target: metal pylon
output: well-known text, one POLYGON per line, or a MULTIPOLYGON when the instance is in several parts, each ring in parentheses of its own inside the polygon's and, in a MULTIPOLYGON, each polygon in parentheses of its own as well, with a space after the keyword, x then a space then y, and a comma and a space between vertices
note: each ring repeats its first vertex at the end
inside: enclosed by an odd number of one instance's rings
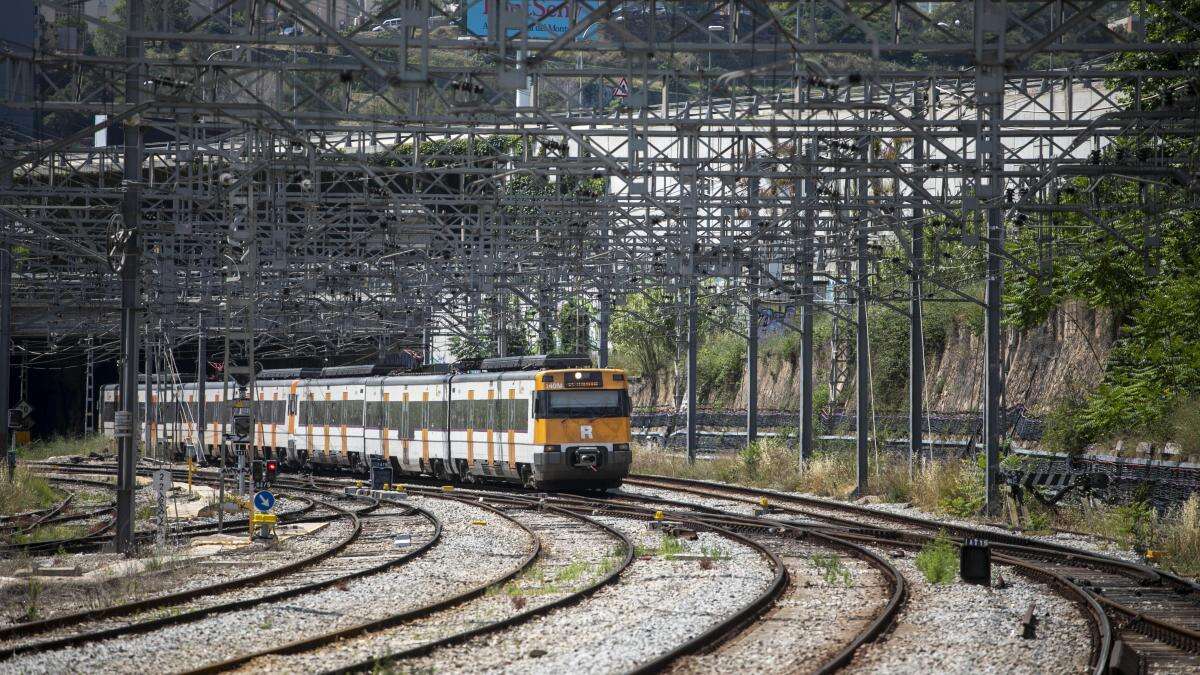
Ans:
POLYGON ((84 431, 84 435, 90 435, 96 432, 95 417, 94 355, 94 339, 90 335, 86 340, 85 390, 84 431))

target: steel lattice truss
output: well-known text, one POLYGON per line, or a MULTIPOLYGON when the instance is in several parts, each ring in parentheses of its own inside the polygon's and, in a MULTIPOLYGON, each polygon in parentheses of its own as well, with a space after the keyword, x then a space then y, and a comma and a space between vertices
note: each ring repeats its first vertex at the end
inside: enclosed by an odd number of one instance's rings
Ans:
MULTIPOLYGON (((0 173, 0 219, 18 255, 12 283, 15 334, 35 352, 66 349, 90 335, 111 350, 120 332, 121 284, 110 259, 138 255, 143 319, 173 342, 194 336, 200 315, 211 326, 254 331, 259 348, 297 351, 419 344, 431 334, 466 334, 506 298, 545 315, 567 297, 587 296, 607 308, 638 289, 667 288, 685 310, 703 293, 729 293, 744 304, 828 310, 851 328, 884 240, 898 243, 916 280, 910 292, 873 300, 899 308, 932 289, 955 293, 969 279, 917 265, 912 249, 949 238, 978 247, 987 263, 967 276, 987 284, 990 407, 999 403, 999 294, 1007 236, 1035 227, 1050 259, 1055 249, 1053 214, 1080 207, 1059 203, 1059 189, 1080 179, 1138 182, 1146 196, 1148 228, 1165 227, 1179 202, 1157 209, 1154 193, 1165 185, 1197 186, 1196 159, 1175 156, 1168 140, 1196 137, 1194 74, 1184 69, 1116 70, 1114 54, 1193 55, 1196 44, 1146 42, 1143 19, 1129 3, 1079 0, 936 2, 880 0, 645 2, 546 3, 567 28, 554 39, 535 39, 529 3, 485 0, 491 34, 472 34, 450 6, 427 0, 378 0, 363 23, 334 27, 328 4, 298 0, 192 0, 188 27, 169 26, 142 0, 129 0, 130 16, 115 23, 78 17, 82 32, 113 31, 123 48, 116 56, 66 50, 47 39, 30 52, 7 55, 36 87, 34 99, 7 103, 41 112, 106 114, 99 127, 124 131, 124 146, 92 148, 93 128, 41 142, 8 141, 0 173), (1118 138, 1136 151, 1096 160, 1118 138), (403 19, 399 31, 370 30, 389 16, 403 19), (630 96, 611 99, 623 81, 630 96)), ((70 14, 69 0, 41 0, 42 14, 70 14)), ((1085 214, 1103 232, 1107 205, 1095 203, 1085 214)))

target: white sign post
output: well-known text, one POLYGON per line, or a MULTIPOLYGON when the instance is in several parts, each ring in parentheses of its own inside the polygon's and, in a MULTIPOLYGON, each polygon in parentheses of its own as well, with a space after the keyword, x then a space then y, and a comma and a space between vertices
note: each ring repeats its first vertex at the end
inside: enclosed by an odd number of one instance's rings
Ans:
POLYGON ((152 483, 156 495, 157 505, 157 519, 158 535, 157 540, 159 546, 165 546, 167 533, 167 520, 166 497, 172 487, 172 483, 170 471, 165 469, 160 469, 153 474, 152 483))

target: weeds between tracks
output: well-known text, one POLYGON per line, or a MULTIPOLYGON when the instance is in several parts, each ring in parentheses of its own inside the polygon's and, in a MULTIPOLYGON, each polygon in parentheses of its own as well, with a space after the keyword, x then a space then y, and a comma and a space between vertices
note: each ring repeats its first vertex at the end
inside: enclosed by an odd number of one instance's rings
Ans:
MULTIPOLYGON (((1124 548, 1142 551, 1153 550, 1161 554, 1155 562, 1166 569, 1185 576, 1200 577, 1200 495, 1193 495, 1185 502, 1161 514, 1144 502, 1111 505, 1092 500, 1065 500, 1052 509, 1028 499, 1030 518, 1025 530, 1030 533, 1049 533, 1055 530, 1073 530, 1112 540, 1124 548)), ((853 453, 845 451, 821 451, 801 466, 795 449, 776 439, 765 439, 751 444, 735 455, 725 455, 688 464, 685 458, 642 447, 634 455, 634 473, 697 479, 845 499, 856 485, 853 453)), ((915 469, 910 479, 907 458, 885 456, 881 459, 870 458, 869 493, 888 503, 908 503, 930 514, 984 522, 979 517, 984 495, 984 475, 979 460, 953 459, 938 460, 915 469)))

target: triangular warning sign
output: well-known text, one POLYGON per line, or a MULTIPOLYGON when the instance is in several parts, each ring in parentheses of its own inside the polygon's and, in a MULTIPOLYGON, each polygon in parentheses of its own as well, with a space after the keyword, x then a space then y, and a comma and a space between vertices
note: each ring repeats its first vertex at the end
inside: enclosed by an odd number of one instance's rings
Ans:
POLYGON ((612 94, 614 98, 625 98, 630 96, 630 90, 626 78, 622 78, 618 84, 614 89, 612 94))

